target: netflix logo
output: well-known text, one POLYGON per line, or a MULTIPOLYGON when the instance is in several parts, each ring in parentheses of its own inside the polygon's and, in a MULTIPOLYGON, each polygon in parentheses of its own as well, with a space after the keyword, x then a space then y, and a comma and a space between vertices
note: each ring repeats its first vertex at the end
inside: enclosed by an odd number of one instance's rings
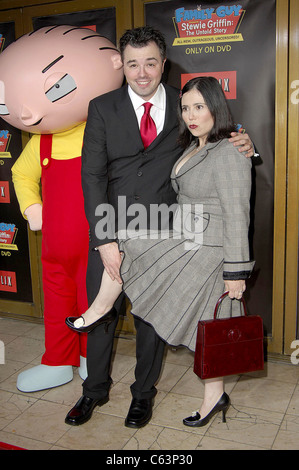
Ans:
POLYGON ((17 292, 16 276, 16 272, 4 271, 0 271, 0 291, 9 292, 17 292))
POLYGON ((0 181, 0 203, 10 203, 10 197, 9 186, 9 182, 7 181, 0 181))
POLYGON ((225 71, 223 72, 215 72, 201 73, 197 73, 181 74, 181 88, 191 79, 202 76, 212 76, 218 80, 224 92, 227 99, 237 99, 237 75, 236 71, 225 71))

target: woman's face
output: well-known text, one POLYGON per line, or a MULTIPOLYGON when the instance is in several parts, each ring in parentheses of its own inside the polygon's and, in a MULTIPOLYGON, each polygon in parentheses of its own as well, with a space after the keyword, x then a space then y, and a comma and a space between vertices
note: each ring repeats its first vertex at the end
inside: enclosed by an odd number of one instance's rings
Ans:
POLYGON ((214 125, 214 120, 210 111, 201 93, 194 88, 182 95, 181 103, 182 117, 187 127, 194 137, 199 138, 200 145, 204 145, 209 134, 214 125))

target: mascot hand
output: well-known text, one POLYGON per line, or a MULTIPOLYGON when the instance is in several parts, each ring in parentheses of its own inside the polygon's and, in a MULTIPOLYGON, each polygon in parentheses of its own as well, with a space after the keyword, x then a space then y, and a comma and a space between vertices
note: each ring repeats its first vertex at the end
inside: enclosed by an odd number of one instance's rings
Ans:
POLYGON ((30 205, 32 206, 27 207, 24 213, 28 220, 30 228, 32 231, 36 231, 41 230, 42 226, 42 205, 37 203, 35 204, 30 205))

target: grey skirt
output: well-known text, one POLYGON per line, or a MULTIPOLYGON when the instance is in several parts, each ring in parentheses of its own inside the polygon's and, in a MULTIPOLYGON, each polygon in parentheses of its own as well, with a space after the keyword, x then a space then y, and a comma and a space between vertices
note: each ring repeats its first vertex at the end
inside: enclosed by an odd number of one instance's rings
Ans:
MULTIPOLYGON (((124 290, 130 301, 132 314, 139 317, 153 326, 159 336, 169 344, 176 346, 184 345, 194 352, 196 343, 197 325, 199 320, 212 319, 216 302, 224 291, 223 270, 223 248, 190 244, 183 238, 177 239, 170 237, 157 239, 137 237, 119 240, 120 249, 124 254, 121 270, 124 290)), ((220 316, 227 316, 232 313, 231 305, 225 309, 221 308, 220 316)), ((237 309, 239 314, 240 305, 237 309)))

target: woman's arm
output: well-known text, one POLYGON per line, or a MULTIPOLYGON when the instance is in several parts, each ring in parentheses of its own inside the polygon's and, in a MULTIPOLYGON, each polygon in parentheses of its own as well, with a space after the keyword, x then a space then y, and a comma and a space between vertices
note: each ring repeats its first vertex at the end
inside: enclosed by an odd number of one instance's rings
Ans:
POLYGON ((251 172, 251 161, 243 156, 232 145, 227 142, 227 145, 221 146, 218 152, 215 156, 214 174, 215 184, 219 198, 223 217, 223 237, 224 265, 223 278, 230 297, 241 298, 241 294, 245 289, 245 280, 250 277, 254 264, 250 259, 250 255, 248 234, 250 219, 251 172))

